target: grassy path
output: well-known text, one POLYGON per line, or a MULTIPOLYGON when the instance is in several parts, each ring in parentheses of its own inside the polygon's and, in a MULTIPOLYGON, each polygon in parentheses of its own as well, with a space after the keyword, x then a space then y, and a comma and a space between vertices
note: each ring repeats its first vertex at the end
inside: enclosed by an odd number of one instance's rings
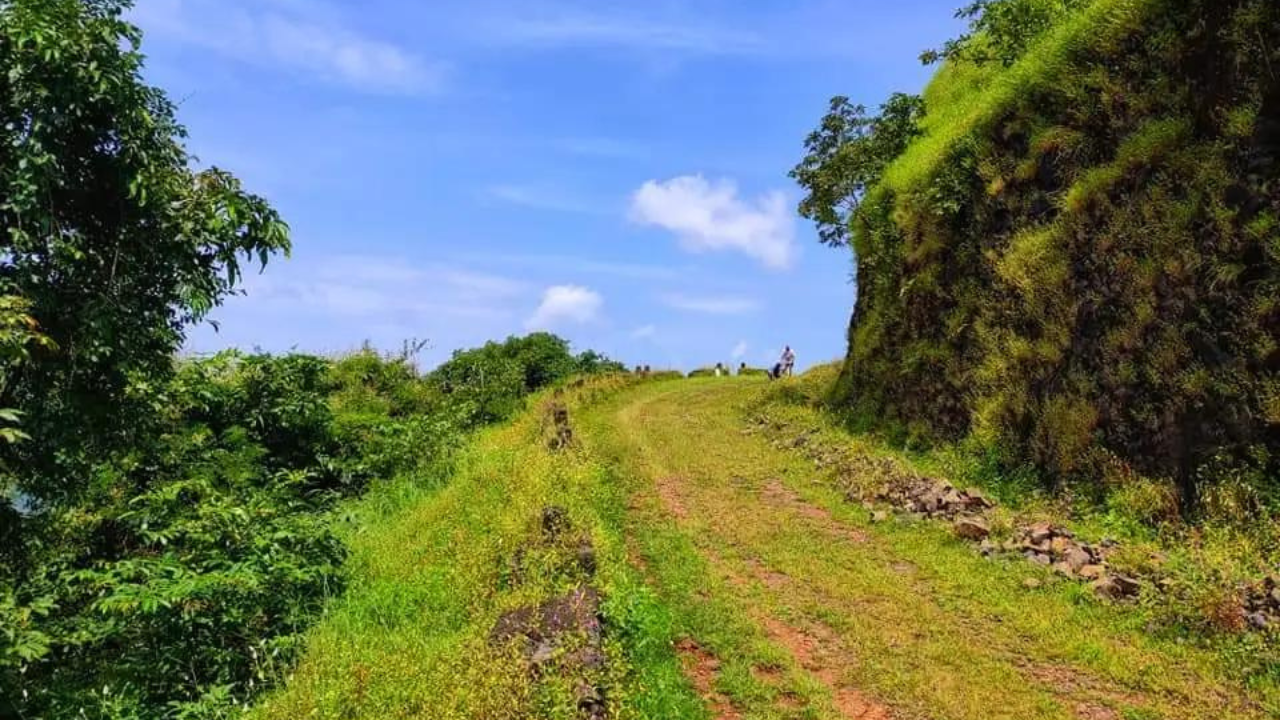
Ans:
POLYGON ((1231 682, 1218 657, 1185 646, 1153 640, 1133 626, 1132 612, 1094 602, 1078 585, 1052 582, 1031 590, 1022 581, 1040 572, 1020 562, 989 562, 932 523, 894 522, 868 526, 865 511, 846 502, 797 455, 776 449, 762 437, 744 433, 741 407, 763 389, 759 382, 709 380, 644 385, 576 418, 591 454, 607 465, 630 498, 623 526, 630 557, 672 613, 684 668, 714 718, 1062 718, 1105 719, 1269 717, 1265 710, 1231 682))

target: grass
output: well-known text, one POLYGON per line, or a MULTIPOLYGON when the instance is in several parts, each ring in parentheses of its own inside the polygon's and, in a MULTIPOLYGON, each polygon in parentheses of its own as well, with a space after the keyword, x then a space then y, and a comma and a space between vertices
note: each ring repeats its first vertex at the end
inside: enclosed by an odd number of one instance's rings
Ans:
POLYGON ((934 176, 965 138, 979 136, 1022 98, 1031 95, 1037 90, 1057 86, 1066 74, 1070 57, 1081 49, 1103 47, 1141 29, 1144 16, 1160 7, 1160 0, 1098 0, 1055 28, 1014 65, 1000 71, 944 67, 927 91, 928 113, 924 135, 915 142, 885 171, 883 187, 897 194, 918 190, 934 176))
MULTIPOLYGON (((1260 718, 1280 708, 1274 682, 1259 681, 1249 690, 1222 653, 1144 632, 1141 612, 1094 601, 1085 588, 1020 561, 986 561, 937 523, 897 520, 871 525, 865 510, 847 500, 832 479, 775 438, 745 431, 745 416, 765 397, 803 399, 814 390, 804 382, 708 379, 582 387, 568 396, 577 447, 568 453, 547 451, 541 408, 479 437, 462 455, 451 483, 440 490, 394 485, 363 500, 345 527, 351 552, 351 588, 308 636, 306 652, 291 681, 249 714, 255 718, 576 718, 571 688, 552 679, 532 679, 522 662, 488 643, 488 634, 502 612, 546 600, 587 579, 558 567, 552 554, 527 553, 527 580, 511 583, 511 558, 537 535, 541 508, 560 505, 596 548, 598 568, 591 582, 603 592, 609 670, 595 679, 605 690, 611 717, 815 720, 891 710, 896 718, 1260 718), (1037 590, 1023 587, 1030 576, 1043 583, 1037 590)), ((790 426, 816 430, 814 437, 908 464, 917 461, 868 440, 850 437, 816 412, 798 403, 776 403, 772 410, 790 426)))
MULTIPOLYGON (((1249 693, 1221 654, 1144 633, 1142 613, 1093 601, 1086 589, 1020 562, 988 562, 935 523, 897 521, 870 526, 864 510, 847 502, 832 483, 797 456, 742 433, 742 407, 756 399, 764 385, 693 382, 646 387, 592 414, 587 425, 595 452, 609 452, 630 477, 638 495, 629 528, 662 601, 673 609, 677 626, 721 657, 726 676, 745 677, 744 669, 776 662, 786 671, 784 684, 721 681, 720 688, 746 717, 787 717, 787 710, 768 701, 782 695, 798 698, 819 717, 833 716, 830 701, 842 688, 853 687, 905 717, 995 718, 1074 717, 1083 710, 1140 717, 1261 717, 1277 707, 1274 687, 1249 693), (788 654, 785 641, 759 629, 774 620, 822 642, 833 657, 829 683, 818 682, 788 654), (653 481, 665 478, 683 511, 674 520, 653 481), (800 502, 776 503, 764 489, 776 477, 800 502), (867 538, 857 543, 833 533, 833 528, 854 529, 867 538), (1028 576, 1044 582, 1039 590, 1022 586, 1028 576), (756 629, 741 629, 745 617, 756 629)), ((816 428, 825 422, 815 415, 808 418, 816 428)))
POLYGON ((552 504, 566 509, 574 529, 588 534, 596 550, 598 568, 594 581, 605 597, 610 671, 601 679, 614 717, 701 717, 701 705, 681 672, 671 647, 670 623, 626 560, 626 549, 617 525, 622 504, 607 480, 607 471, 580 452, 551 453, 542 441, 540 416, 534 410, 513 423, 482 434, 461 456, 451 484, 439 490, 403 488, 369 498, 353 512, 347 528, 352 588, 308 636, 305 655, 287 685, 250 713, 253 718, 572 718, 576 710, 571 692, 553 682, 534 682, 519 660, 488 643, 488 634, 502 612, 544 600, 575 587, 584 578, 561 572, 548 554, 528 553, 526 580, 516 585, 506 578, 516 549, 536 536, 542 509, 552 504))

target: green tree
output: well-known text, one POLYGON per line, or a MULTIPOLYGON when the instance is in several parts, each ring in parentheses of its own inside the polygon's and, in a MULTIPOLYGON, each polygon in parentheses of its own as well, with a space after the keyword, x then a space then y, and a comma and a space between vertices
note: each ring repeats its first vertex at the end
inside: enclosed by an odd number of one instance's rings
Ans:
POLYGON ((831 99, 828 113, 805 141, 806 157, 788 174, 808 192, 798 207, 800 215, 816 222, 821 243, 834 247, 847 245, 849 241, 849 223, 865 193, 878 182, 885 169, 920 132, 919 125, 926 109, 920 96, 896 93, 881 108, 880 115, 870 116, 864 106, 852 104, 847 97, 837 96, 831 99))
POLYGON ((151 413, 154 391, 172 372, 172 356, 184 340, 184 328, 204 317, 237 287, 244 261, 262 262, 289 248, 288 228, 265 200, 245 192, 236 178, 215 168, 196 172, 182 142, 185 135, 165 94, 143 82, 139 30, 121 19, 130 0, 9 0, 0 6, 0 289, 21 299, 57 350, 8 365, 0 405, 20 410, 30 441, 0 447, 6 466, 22 466, 24 490, 48 502, 72 496, 80 489, 87 457, 108 455, 142 431, 151 413))
POLYGON ((942 61, 969 62, 978 65, 997 62, 1006 67, 1012 64, 1024 54, 1031 44, 1070 12, 1088 5, 1093 0, 977 0, 955 12, 957 19, 969 20, 969 32, 946 42, 942 48, 927 50, 919 56, 926 66, 942 61))

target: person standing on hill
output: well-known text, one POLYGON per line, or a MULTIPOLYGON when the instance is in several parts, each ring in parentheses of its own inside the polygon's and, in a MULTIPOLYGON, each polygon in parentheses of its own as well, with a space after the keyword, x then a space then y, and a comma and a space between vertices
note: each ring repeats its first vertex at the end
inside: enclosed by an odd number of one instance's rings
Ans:
POLYGON ((788 376, 792 376, 796 357, 794 352, 788 344, 785 348, 781 358, 782 374, 788 376))

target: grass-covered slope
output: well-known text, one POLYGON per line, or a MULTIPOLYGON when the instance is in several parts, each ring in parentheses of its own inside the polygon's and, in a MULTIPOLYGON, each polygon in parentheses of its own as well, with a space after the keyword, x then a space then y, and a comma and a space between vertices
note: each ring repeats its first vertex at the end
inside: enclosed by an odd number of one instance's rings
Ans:
POLYGON ((1189 501, 1203 478, 1229 467, 1255 479, 1273 475, 1280 446, 1280 165, 1280 6, 1270 0, 1098 0, 1064 19, 1012 67, 945 65, 926 94, 924 133, 887 171, 854 220, 859 296, 850 331, 850 351, 835 397, 858 418, 889 423, 915 436, 954 439, 973 434, 1014 461, 1030 461, 1059 477, 1125 468, 1180 479, 1189 501))

